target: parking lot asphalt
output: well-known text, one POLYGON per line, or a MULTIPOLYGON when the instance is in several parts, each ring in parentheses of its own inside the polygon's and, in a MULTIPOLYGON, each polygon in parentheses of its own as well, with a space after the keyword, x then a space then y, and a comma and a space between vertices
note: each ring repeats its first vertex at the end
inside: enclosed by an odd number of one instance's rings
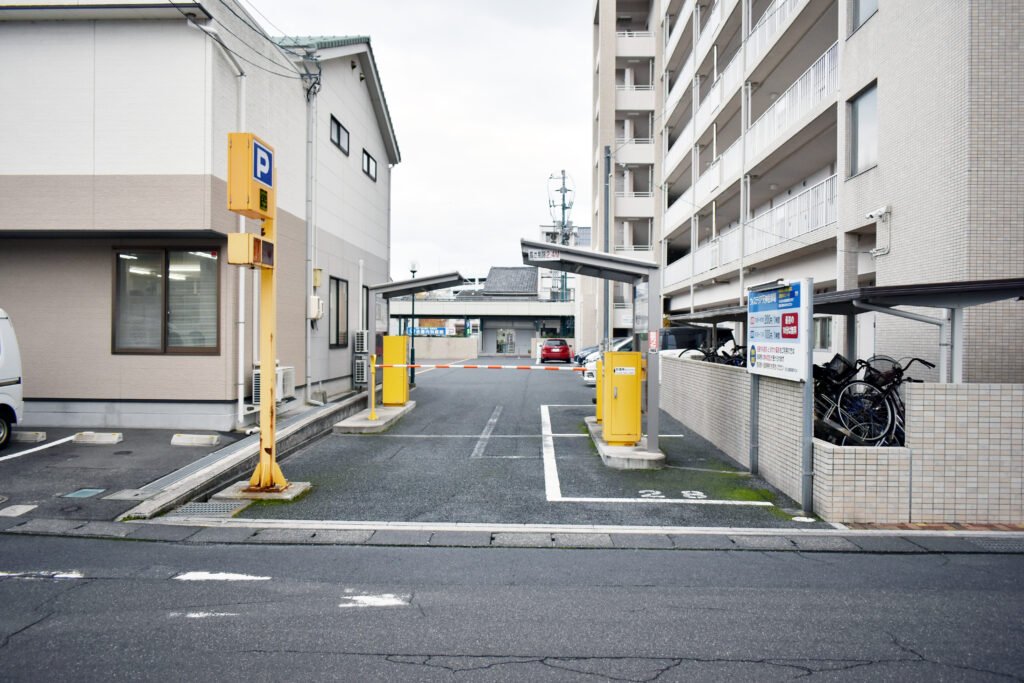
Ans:
POLYGON ((417 408, 385 433, 369 435, 330 435, 292 455, 283 467, 288 478, 313 483, 313 490, 301 500, 289 504, 255 503, 239 514, 246 519, 367 520, 398 522, 682 526, 832 528, 823 522, 793 522, 798 505, 758 477, 747 475, 717 449, 663 412, 661 417, 662 447, 669 465, 661 470, 614 470, 604 466, 585 428, 584 418, 594 413, 593 389, 584 386, 577 372, 438 369, 418 372, 412 396, 417 408), (545 467, 544 430, 552 437, 554 470, 545 467), (558 495, 551 496, 552 474, 557 478, 558 495))

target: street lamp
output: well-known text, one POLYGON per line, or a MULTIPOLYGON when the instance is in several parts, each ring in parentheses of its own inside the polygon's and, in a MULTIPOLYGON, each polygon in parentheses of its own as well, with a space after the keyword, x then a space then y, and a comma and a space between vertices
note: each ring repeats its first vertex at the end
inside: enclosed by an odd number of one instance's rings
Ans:
MULTIPOLYGON (((411 335, 410 364, 411 366, 415 364, 415 292, 411 293, 411 335)), ((415 388, 415 367, 409 367, 409 384, 410 388, 415 388)), ((414 279, 418 268, 417 263, 412 261, 409 268, 413 279, 414 279)))

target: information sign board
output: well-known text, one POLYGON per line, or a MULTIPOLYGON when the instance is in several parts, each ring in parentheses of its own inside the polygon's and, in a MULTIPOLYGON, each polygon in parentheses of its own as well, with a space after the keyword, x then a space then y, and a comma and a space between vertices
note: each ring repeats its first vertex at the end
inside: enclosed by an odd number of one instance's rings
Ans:
POLYGON ((780 285, 776 288, 760 291, 751 291, 748 296, 747 341, 747 369, 751 373, 795 381, 807 381, 807 374, 811 324, 813 293, 812 280, 806 279, 780 285))
POLYGON ((534 261, 556 261, 560 259, 560 253, 556 250, 528 250, 527 255, 529 260, 534 261))

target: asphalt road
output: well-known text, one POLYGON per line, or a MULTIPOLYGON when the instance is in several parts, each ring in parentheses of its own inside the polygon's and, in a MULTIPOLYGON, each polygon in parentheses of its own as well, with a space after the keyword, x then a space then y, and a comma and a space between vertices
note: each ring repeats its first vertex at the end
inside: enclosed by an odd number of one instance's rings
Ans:
POLYGON ((663 412, 661 420, 662 446, 669 466, 659 471, 618 471, 604 466, 586 431, 583 418, 594 413, 593 389, 585 387, 577 373, 503 370, 437 370, 417 372, 417 386, 411 396, 417 408, 383 435, 330 435, 288 457, 282 466, 289 480, 312 482, 314 489, 306 498, 288 505, 254 504, 241 513, 241 517, 260 519, 355 520, 456 523, 559 524, 809 528, 808 523, 792 521, 797 504, 759 478, 746 475, 720 451, 663 412), (552 472, 545 469, 542 433, 550 432, 560 499, 554 501, 548 493, 552 472), (711 499, 730 504, 706 504, 711 499))
POLYGON ((4 680, 193 680, 498 681, 851 680, 1020 680, 1024 675, 1024 583, 1024 557, 1017 555, 900 555, 731 552, 262 546, 195 546, 79 539, 0 536, 0 653, 4 680))

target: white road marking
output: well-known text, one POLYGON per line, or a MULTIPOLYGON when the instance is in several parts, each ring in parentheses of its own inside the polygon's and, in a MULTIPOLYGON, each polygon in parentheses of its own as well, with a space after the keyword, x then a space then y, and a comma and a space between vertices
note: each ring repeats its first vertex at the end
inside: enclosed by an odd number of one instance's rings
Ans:
POLYGON ((547 501, 552 502, 562 500, 560 485, 554 451, 554 444, 551 432, 550 405, 541 405, 542 440, 542 450, 544 466, 545 484, 545 492, 547 501))
POLYGON ((22 505, 11 505, 0 509, 0 517, 18 517, 38 507, 38 505, 32 504, 26 504, 22 505))
POLYGON ((596 503, 661 503, 684 504, 711 505, 756 506, 773 506, 772 502, 762 501, 747 501, 704 499, 645 498, 599 498, 577 497, 564 497, 559 500, 565 502, 596 503))
MULTIPOLYGON (((479 439, 481 435, 446 435, 424 434, 396 434, 383 433, 369 435, 376 438, 423 439, 479 439)), ((494 439, 538 439, 543 438, 538 434, 527 434, 499 435, 491 434, 489 438, 494 439)), ((555 433, 551 436, 558 438, 590 438, 589 434, 569 433, 555 433)), ((340 434, 336 436, 344 436, 355 437, 368 436, 365 434, 340 434)))
POLYGON ((14 572, 6 572, 0 571, 0 578, 46 579, 81 579, 85 578, 83 574, 77 570, 67 571, 43 571, 38 570, 34 571, 14 572))
POLYGON ((188 612, 186 613, 176 612, 169 613, 169 617, 173 618, 178 617, 182 617, 192 619, 196 619, 216 617, 234 617, 240 615, 236 613, 200 612, 188 612))
POLYGON ((196 571, 198 572, 187 572, 172 577, 176 580, 185 581, 259 581, 270 580, 271 577, 265 576, 257 576, 229 573, 213 573, 196 571))
POLYGON ((478 440, 476 445, 470 457, 475 458, 481 457, 486 447, 491 435, 502 412, 504 406, 497 405, 494 410, 478 440))
POLYGON ((382 594, 356 594, 345 596, 339 606, 340 608, 359 607, 386 607, 409 606, 411 602, 411 595, 403 595, 384 593, 382 594))
POLYGON ((74 438, 74 435, 40 446, 15 453, 1 457, 0 456, 0 461, 10 460, 16 458, 61 444, 70 441, 74 438))

